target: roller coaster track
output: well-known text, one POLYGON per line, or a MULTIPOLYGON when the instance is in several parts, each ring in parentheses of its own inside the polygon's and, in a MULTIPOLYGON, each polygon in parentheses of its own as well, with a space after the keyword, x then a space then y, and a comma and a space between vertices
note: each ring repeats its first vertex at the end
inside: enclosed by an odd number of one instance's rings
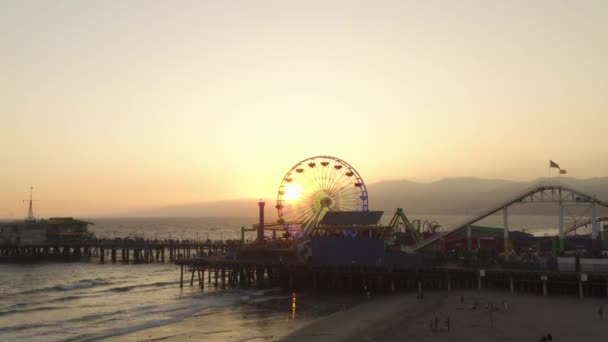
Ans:
POLYGON ((559 184, 547 184, 539 183, 501 202, 478 214, 467 219, 464 223, 457 225, 453 228, 433 236, 420 242, 413 247, 414 250, 418 250, 440 239, 502 210, 505 208, 518 203, 560 203, 580 203, 597 204, 608 208, 608 202, 600 200, 593 196, 567 186, 559 184))
MULTIPOLYGON (((582 227, 592 224, 592 220, 591 219, 587 219, 587 220, 575 223, 575 224, 568 228, 564 230, 564 235, 568 234, 582 227)), ((608 217, 598 217, 596 218, 597 222, 602 222, 607 221, 608 223, 608 217)))

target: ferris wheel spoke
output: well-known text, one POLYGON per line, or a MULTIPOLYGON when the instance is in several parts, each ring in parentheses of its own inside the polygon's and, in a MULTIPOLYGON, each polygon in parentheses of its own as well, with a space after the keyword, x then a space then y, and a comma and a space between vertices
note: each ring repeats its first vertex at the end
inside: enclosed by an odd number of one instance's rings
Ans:
POLYGON ((341 182, 342 177, 344 176, 344 172, 336 169, 335 170, 335 166, 333 171, 334 175, 329 183, 327 187, 328 189, 332 189, 337 182, 341 182))
POLYGON ((350 177, 346 176, 346 172, 341 172, 339 178, 338 178, 334 181, 329 189, 330 192, 332 192, 336 190, 336 188, 344 186, 344 184, 348 183, 350 177))
POLYGON ((312 169, 313 186, 317 189, 317 190, 322 189, 320 170, 320 168, 319 170, 320 165, 318 165, 313 168, 312 169))
POLYGON ((314 201, 319 194, 319 191, 317 191, 304 195, 306 196, 301 196, 299 199, 300 202, 304 203, 312 201, 314 201))
POLYGON ((354 201, 356 202, 360 200, 357 198, 357 194, 353 193, 350 194, 342 194, 341 196, 337 197, 336 196, 336 201, 346 202, 347 201, 354 201))
POLYGON ((314 213, 311 213, 307 215, 300 215, 295 217, 295 221, 298 222, 302 223, 310 221, 310 220, 314 215, 314 213))
POLYGON ((353 191, 353 189, 351 189, 349 185, 345 185, 340 188, 334 190, 333 194, 335 194, 334 196, 338 198, 342 197, 346 197, 353 196, 353 194, 357 193, 359 191, 353 191))
POLYGON ((297 222, 305 222, 310 220, 315 214, 314 210, 309 212, 301 213, 295 216, 297 222))
POLYGON ((314 210, 309 206, 301 206, 303 207, 294 208, 294 210, 292 212, 295 214, 306 213, 311 212, 314 210))
POLYGON ((336 186, 336 185, 341 184, 345 182, 347 182, 348 177, 345 175, 345 171, 343 169, 339 170, 335 170, 335 175, 332 180, 329 184, 328 187, 328 191, 332 191, 336 186))
POLYGON ((319 190, 318 185, 317 183, 316 185, 314 170, 313 168, 313 171, 306 172, 308 171, 305 168, 304 175, 305 173, 306 185, 307 187, 311 193, 315 193, 319 190))
POLYGON ((359 200, 358 197, 358 193, 350 191, 346 191, 342 192, 336 196, 335 197, 336 200, 342 200, 351 199, 356 201, 359 200))
POLYGON ((316 173, 317 174, 316 183, 318 189, 322 191, 326 191, 327 174, 326 173, 327 167, 319 163, 316 173))
MULTIPOLYGON (((318 191, 323 188, 321 186, 321 182, 319 173, 319 169, 320 165, 315 165, 317 166, 310 168, 311 172, 310 171, 311 179, 311 185, 315 191, 318 191)), ((316 164, 316 161, 314 161, 315 163, 316 164)))
POLYGON ((332 179, 333 170, 336 170, 332 167, 334 166, 330 163, 325 166, 323 166, 324 179, 323 186, 324 189, 328 189, 329 188, 329 184, 332 179))
POLYGON ((359 201, 358 201, 351 197, 344 197, 336 200, 337 203, 341 205, 345 205, 350 204, 356 205, 359 201))
POLYGON ((292 210, 292 213, 295 215, 303 213, 308 213, 313 211, 313 208, 310 206, 301 206, 299 207, 293 209, 295 210, 292 210))

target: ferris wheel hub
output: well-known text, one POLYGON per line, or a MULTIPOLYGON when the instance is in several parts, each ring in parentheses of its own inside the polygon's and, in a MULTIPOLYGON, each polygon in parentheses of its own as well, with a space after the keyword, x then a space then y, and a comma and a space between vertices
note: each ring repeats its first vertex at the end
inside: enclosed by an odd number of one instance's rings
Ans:
POLYGON ((333 200, 331 198, 327 197, 323 198, 320 201, 321 206, 325 208, 330 208, 332 206, 333 202, 333 200))

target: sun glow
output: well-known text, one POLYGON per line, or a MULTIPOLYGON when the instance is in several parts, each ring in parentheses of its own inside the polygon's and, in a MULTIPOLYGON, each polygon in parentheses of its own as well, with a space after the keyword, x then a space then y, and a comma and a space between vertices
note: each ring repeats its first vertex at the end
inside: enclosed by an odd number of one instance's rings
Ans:
POLYGON ((303 189, 301 185, 297 183, 294 183, 286 185, 285 190, 285 199, 292 200, 294 200, 298 198, 301 194, 303 189))

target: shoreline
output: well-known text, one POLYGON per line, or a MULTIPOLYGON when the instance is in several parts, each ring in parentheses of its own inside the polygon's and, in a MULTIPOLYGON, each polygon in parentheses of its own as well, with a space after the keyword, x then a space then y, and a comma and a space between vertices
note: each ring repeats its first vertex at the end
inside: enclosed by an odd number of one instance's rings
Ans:
POLYGON ((450 292, 425 292, 425 299, 419 300, 414 293, 383 295, 371 299, 350 309, 319 318, 293 331, 281 340, 285 342, 300 341, 465 341, 539 341, 542 336, 551 333, 554 339, 561 341, 604 341, 608 327, 608 317, 599 318, 598 308, 608 309, 608 298, 597 298, 547 297, 511 294, 507 292, 486 290, 463 290, 450 292), (436 315, 438 319, 438 329, 430 329, 436 315), (491 312, 486 304, 495 304, 498 310, 491 312), (449 332, 445 321, 448 317, 450 321, 449 332), (504 300, 507 304, 507 309, 502 305, 504 300), (475 301, 478 305, 474 310, 475 301))

